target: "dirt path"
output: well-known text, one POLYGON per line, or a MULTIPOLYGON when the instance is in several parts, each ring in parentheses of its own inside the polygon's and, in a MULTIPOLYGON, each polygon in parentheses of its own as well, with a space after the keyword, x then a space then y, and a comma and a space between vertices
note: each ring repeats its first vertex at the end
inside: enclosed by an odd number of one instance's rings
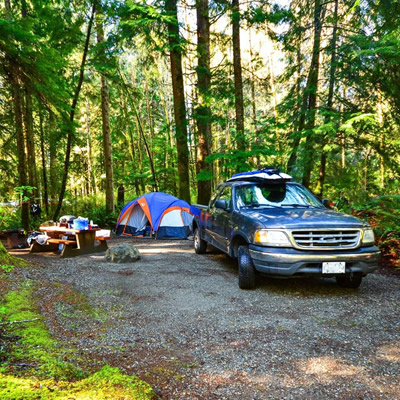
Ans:
POLYGON ((110 264, 100 255, 63 259, 39 255, 30 255, 37 267, 23 273, 39 283, 37 293, 42 311, 50 328, 58 338, 79 347, 81 353, 94 365, 106 362, 139 376, 150 383, 163 399, 400 399, 400 320, 398 310, 400 302, 400 280, 381 275, 371 275, 364 280, 360 289, 355 291, 340 289, 333 280, 275 280, 262 278, 256 291, 241 291, 237 284, 236 263, 222 254, 212 253, 202 256, 194 254, 191 241, 156 241, 143 239, 135 241, 142 254, 142 260, 131 264, 110 264))

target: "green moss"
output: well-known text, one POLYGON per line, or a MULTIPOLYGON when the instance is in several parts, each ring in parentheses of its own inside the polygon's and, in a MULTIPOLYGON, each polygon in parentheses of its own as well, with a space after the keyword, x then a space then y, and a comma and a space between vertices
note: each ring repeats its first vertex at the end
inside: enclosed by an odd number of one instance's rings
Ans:
POLYGON ((52 380, 38 380, 33 377, 27 378, 14 377, 0 373, 0 398, 3 400, 31 400, 35 399, 48 400, 74 399, 77 400, 113 400, 117 399, 124 400, 148 400, 157 399, 151 387, 136 377, 127 376, 121 373, 118 368, 113 368, 106 366, 99 371, 89 377, 73 383, 64 381, 60 382, 52 380))
POLYGON ((27 265, 26 261, 18 257, 13 257, 15 256, 10 255, 1 242, 0 243, 0 265, 10 265, 22 267, 26 267, 27 265))
POLYGON ((70 361, 76 357, 74 349, 65 349, 50 335, 32 299, 34 287, 30 285, 26 285, 17 291, 9 292, 4 298, 4 302, 7 312, 5 316, 6 321, 27 320, 35 320, 27 323, 13 325, 9 330, 18 340, 11 343, 8 347, 7 359, 0 365, 0 400, 26 400, 37 399, 46 400, 61 399, 110 400, 119 399, 148 400, 157 398, 150 386, 136 377, 122 374, 119 369, 105 366, 99 371, 90 375, 70 361), (29 369, 22 372, 14 370, 14 366, 19 364, 30 365, 29 369))

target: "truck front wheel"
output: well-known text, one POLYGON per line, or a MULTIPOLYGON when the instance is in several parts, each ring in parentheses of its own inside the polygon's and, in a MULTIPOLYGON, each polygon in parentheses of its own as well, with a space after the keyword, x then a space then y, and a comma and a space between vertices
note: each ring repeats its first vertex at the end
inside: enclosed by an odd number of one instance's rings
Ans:
POLYGON ((206 252, 207 246, 207 242, 202 239, 201 238, 200 233, 198 228, 196 227, 194 231, 194 248, 196 253, 199 254, 203 254, 206 252))
POLYGON ((339 286, 343 288, 351 288, 355 289, 359 287, 361 283, 362 279, 362 274, 360 273, 354 273, 354 274, 343 276, 338 276, 337 275, 336 280, 339 286))
POLYGON ((253 264, 252 260, 250 256, 248 246, 242 244, 238 249, 238 269, 239 287, 242 289, 254 289, 256 281, 256 271, 253 264))

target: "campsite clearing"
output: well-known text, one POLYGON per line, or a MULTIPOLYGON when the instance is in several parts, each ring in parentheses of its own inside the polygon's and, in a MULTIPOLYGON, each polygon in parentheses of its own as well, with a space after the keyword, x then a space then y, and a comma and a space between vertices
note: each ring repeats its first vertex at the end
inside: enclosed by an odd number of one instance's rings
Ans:
POLYGON ((398 305, 400 301, 400 280, 378 274, 366 278, 358 290, 351 291, 339 288, 333 280, 274 280, 262 278, 255 291, 241 291, 237 286, 237 263, 219 252, 210 252, 202 256, 195 256, 192 241, 159 241, 148 239, 119 238, 110 240, 109 246, 125 241, 137 244, 143 258, 133 264, 114 264, 106 262, 103 255, 98 254, 66 259, 39 255, 26 255, 37 266, 33 269, 15 272, 15 279, 29 279, 37 282, 37 296, 42 315, 56 338, 77 347, 89 365, 109 363, 150 382, 162 399, 329 399, 333 398, 368 399, 396 399, 400 390, 398 378, 400 374, 400 321, 398 317, 398 305))

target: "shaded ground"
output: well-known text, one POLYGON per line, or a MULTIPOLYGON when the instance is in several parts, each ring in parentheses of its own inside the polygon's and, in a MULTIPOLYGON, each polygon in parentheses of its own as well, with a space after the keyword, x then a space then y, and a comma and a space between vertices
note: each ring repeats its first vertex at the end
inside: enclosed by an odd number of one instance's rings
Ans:
MULTIPOLYGON (((200 256, 194 253, 191 241, 158 241, 141 239, 135 241, 142 254, 142 260, 132 264, 108 264, 102 255, 87 256, 65 259, 40 254, 28 256, 36 265, 35 269, 21 271, 19 278, 28 278, 39 282, 37 292, 41 310, 51 330, 59 339, 74 344, 92 365, 108 362, 142 378, 151 384, 163 399, 400 399, 400 320, 398 316, 400 280, 379 274, 367 276, 359 290, 340 289, 333 280, 275 280, 262 278, 256 291, 241 291, 237 284, 236 262, 216 252, 200 256)), ((112 240, 111 245, 123 240, 131 239, 112 240)))

